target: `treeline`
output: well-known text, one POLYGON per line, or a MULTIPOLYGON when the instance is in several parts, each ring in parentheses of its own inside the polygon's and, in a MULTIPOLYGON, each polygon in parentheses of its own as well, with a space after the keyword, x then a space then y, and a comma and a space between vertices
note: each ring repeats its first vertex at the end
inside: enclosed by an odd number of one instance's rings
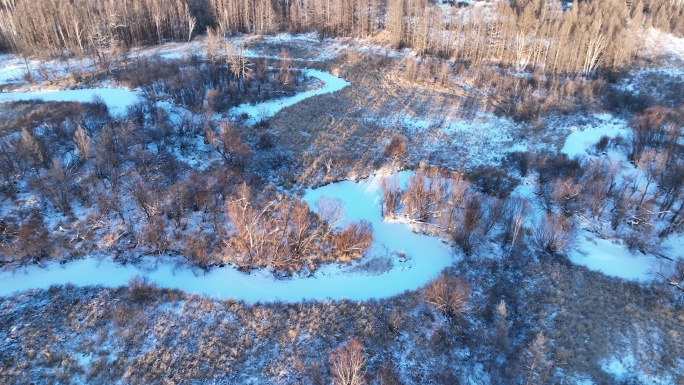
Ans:
POLYGON ((0 39, 15 52, 30 55, 45 53, 53 55, 70 54, 80 55, 89 54, 100 54, 109 49, 129 47, 140 44, 154 44, 169 40, 174 41, 186 41, 190 39, 195 29, 202 26, 201 22, 208 22, 206 16, 198 22, 197 15, 202 15, 202 3, 188 2, 180 0, 113 1, 99 0, 78 0, 65 2, 54 0, 42 0, 37 3, 23 0, 4 0, 0 5, 0 39))
POLYGON ((678 1, 661 0, 624 2, 619 0, 576 2, 565 10, 562 3, 537 0, 498 2, 486 7, 448 8, 437 6, 426 0, 307 0, 299 1, 277 0, 210 0, 191 2, 180 0, 107 1, 103 0, 78 0, 67 2, 40 0, 36 3, 23 0, 4 0, 0 5, 0 45, 22 54, 78 55, 99 54, 112 49, 126 49, 134 45, 154 44, 166 41, 186 41, 212 27, 221 38, 236 33, 264 34, 279 31, 303 32, 316 30, 322 36, 349 36, 366 37, 382 32, 398 47, 407 46, 425 54, 433 54, 456 59, 475 65, 492 63, 524 69, 533 67, 555 73, 587 73, 600 68, 618 68, 627 64, 643 45, 641 33, 650 26, 680 35, 684 33, 684 6, 678 1))
POLYGON ((537 0, 497 2, 491 7, 472 7, 466 12, 453 7, 447 16, 437 8, 428 6, 426 2, 413 2, 402 0, 390 0, 388 4, 387 28, 397 46, 408 46, 422 53, 431 53, 446 57, 455 58, 471 64, 497 64, 522 70, 534 67, 549 73, 588 73, 601 68, 615 69, 626 66, 643 45, 642 33, 649 25, 677 33, 684 33, 684 7, 670 2, 652 3, 647 6, 640 2, 606 1, 588 1, 573 5, 564 12, 562 3, 537 0))

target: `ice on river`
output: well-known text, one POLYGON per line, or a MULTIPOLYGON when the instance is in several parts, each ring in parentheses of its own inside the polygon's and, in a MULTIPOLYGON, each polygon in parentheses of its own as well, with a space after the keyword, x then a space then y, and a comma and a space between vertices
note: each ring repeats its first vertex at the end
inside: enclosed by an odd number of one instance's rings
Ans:
MULTIPOLYGON (((147 270, 130 264, 122 265, 109 259, 100 260, 88 258, 63 264, 51 263, 44 268, 30 266, 14 273, 0 272, 0 295, 8 295, 17 291, 40 288, 45 289, 54 284, 95 285, 114 287, 125 285, 133 277, 139 275, 148 277, 150 281, 162 287, 179 289, 190 293, 255 302, 343 299, 361 300, 388 297, 417 288, 436 276, 446 267, 452 263, 453 253, 451 247, 437 238, 412 232, 408 225, 384 222, 380 213, 380 191, 378 181, 385 176, 377 176, 359 182, 345 181, 306 191, 304 199, 313 205, 322 196, 340 199, 344 206, 346 217, 350 220, 364 219, 373 223, 374 241, 371 250, 362 261, 377 257, 388 257, 393 259, 392 268, 380 274, 372 274, 362 269, 352 269, 348 266, 333 264, 322 267, 310 276, 298 276, 286 279, 276 279, 269 271, 261 270, 246 274, 231 267, 216 268, 207 273, 196 274, 189 269, 175 269, 171 262, 162 262, 147 270)), ((402 173, 399 179, 406 180, 407 173, 402 173)))

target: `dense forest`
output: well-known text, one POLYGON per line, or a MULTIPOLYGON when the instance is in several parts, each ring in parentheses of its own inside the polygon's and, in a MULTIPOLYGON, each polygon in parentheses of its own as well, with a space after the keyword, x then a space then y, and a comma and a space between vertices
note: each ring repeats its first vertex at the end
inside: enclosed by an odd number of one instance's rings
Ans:
POLYGON ((195 35, 210 32, 222 37, 240 33, 266 34, 281 31, 295 32, 316 31, 322 36, 343 36, 366 37, 382 33, 397 47, 410 47, 422 53, 458 59, 468 64, 495 63, 520 69, 537 68, 550 73, 586 74, 599 69, 617 69, 628 65, 637 51, 643 47, 643 32, 651 26, 679 35, 684 33, 684 6, 681 1, 663 0, 641 1, 589 1, 566 3, 535 0, 496 2, 492 7, 473 7, 467 12, 458 12, 458 4, 437 5, 425 0, 306 0, 300 1, 244 0, 216 0, 185 2, 181 0, 107 1, 78 0, 67 2, 40 0, 36 3, 22 0, 4 0, 0 6, 0 46, 25 55, 65 56, 91 54, 103 55, 109 48, 124 51, 132 46, 174 41, 189 41, 195 35))

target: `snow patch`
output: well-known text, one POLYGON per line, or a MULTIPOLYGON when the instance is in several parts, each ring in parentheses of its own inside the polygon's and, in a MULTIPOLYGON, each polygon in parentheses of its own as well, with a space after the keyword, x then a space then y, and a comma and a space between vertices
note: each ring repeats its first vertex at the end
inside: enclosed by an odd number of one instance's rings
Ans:
POLYGON ((677 37, 670 33, 667 33, 655 28, 649 28, 645 33, 645 44, 643 52, 648 54, 643 56, 652 59, 661 60, 665 66, 670 67, 672 73, 681 75, 682 71, 681 67, 684 62, 684 39, 677 37))
POLYGON ((8 83, 14 81, 21 79, 26 73, 26 65, 19 60, 19 58, 12 55, 0 55, 0 63, 2 63, 2 66, 0 66, 0 84, 8 83))
POLYGON ((589 149, 600 141, 603 136, 614 138, 620 136, 626 136, 630 133, 623 119, 616 118, 609 114, 598 114, 593 116, 596 121, 579 128, 575 126, 571 127, 571 133, 567 138, 561 152, 571 157, 586 155, 589 149))
POLYGON ((669 377, 664 378, 651 375, 644 373, 636 359, 631 353, 621 358, 616 357, 600 362, 601 368, 603 371, 613 376, 616 381, 632 383, 630 380, 638 380, 638 383, 658 385, 667 385, 676 383, 669 377))
POLYGON ((614 240, 600 238, 596 235, 586 230, 581 230, 578 239, 578 244, 576 250, 569 254, 569 258, 573 263, 585 266, 592 270, 599 271, 607 275, 618 277, 631 280, 646 281, 652 279, 652 272, 658 260, 657 257, 651 254, 633 253, 621 242, 614 240))
POLYGON ((84 103, 93 102, 95 97, 101 98, 107 106, 111 115, 120 115, 125 114, 128 107, 140 100, 140 95, 138 92, 124 89, 106 88, 94 88, 92 89, 62 90, 49 90, 29 92, 16 92, 0 93, 0 103, 30 100, 55 101, 64 102, 68 101, 84 103))

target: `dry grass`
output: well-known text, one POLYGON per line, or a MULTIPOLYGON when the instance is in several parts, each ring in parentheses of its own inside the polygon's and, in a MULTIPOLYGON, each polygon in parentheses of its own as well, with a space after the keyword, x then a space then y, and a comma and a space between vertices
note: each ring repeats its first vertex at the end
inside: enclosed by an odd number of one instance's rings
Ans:
POLYGON ((680 310, 671 306, 661 287, 644 287, 559 263, 535 264, 515 271, 498 262, 484 260, 461 263, 447 278, 460 271, 472 286, 471 311, 461 323, 452 323, 430 305, 423 304, 420 294, 414 292, 388 299, 363 302, 338 301, 246 305, 242 302, 213 300, 146 286, 146 302, 131 302, 136 288, 116 289, 58 287, 6 298, 0 303, 0 375, 7 384, 70 382, 112 383, 121 380, 132 383, 183 383, 187 382, 313 384, 329 383, 326 356, 350 337, 362 341, 368 360, 366 367, 368 380, 401 376, 406 383, 454 383, 487 367, 494 358, 502 367, 504 378, 515 378, 523 366, 520 354, 540 330, 547 336, 551 358, 555 363, 551 373, 552 382, 583 372, 599 383, 615 382, 600 369, 599 362, 609 357, 633 354, 645 370, 656 375, 671 373, 677 381, 682 369, 676 358, 683 355, 684 321, 680 310), (493 314, 501 298, 507 302, 510 340, 503 348, 490 337, 497 327, 493 314))

